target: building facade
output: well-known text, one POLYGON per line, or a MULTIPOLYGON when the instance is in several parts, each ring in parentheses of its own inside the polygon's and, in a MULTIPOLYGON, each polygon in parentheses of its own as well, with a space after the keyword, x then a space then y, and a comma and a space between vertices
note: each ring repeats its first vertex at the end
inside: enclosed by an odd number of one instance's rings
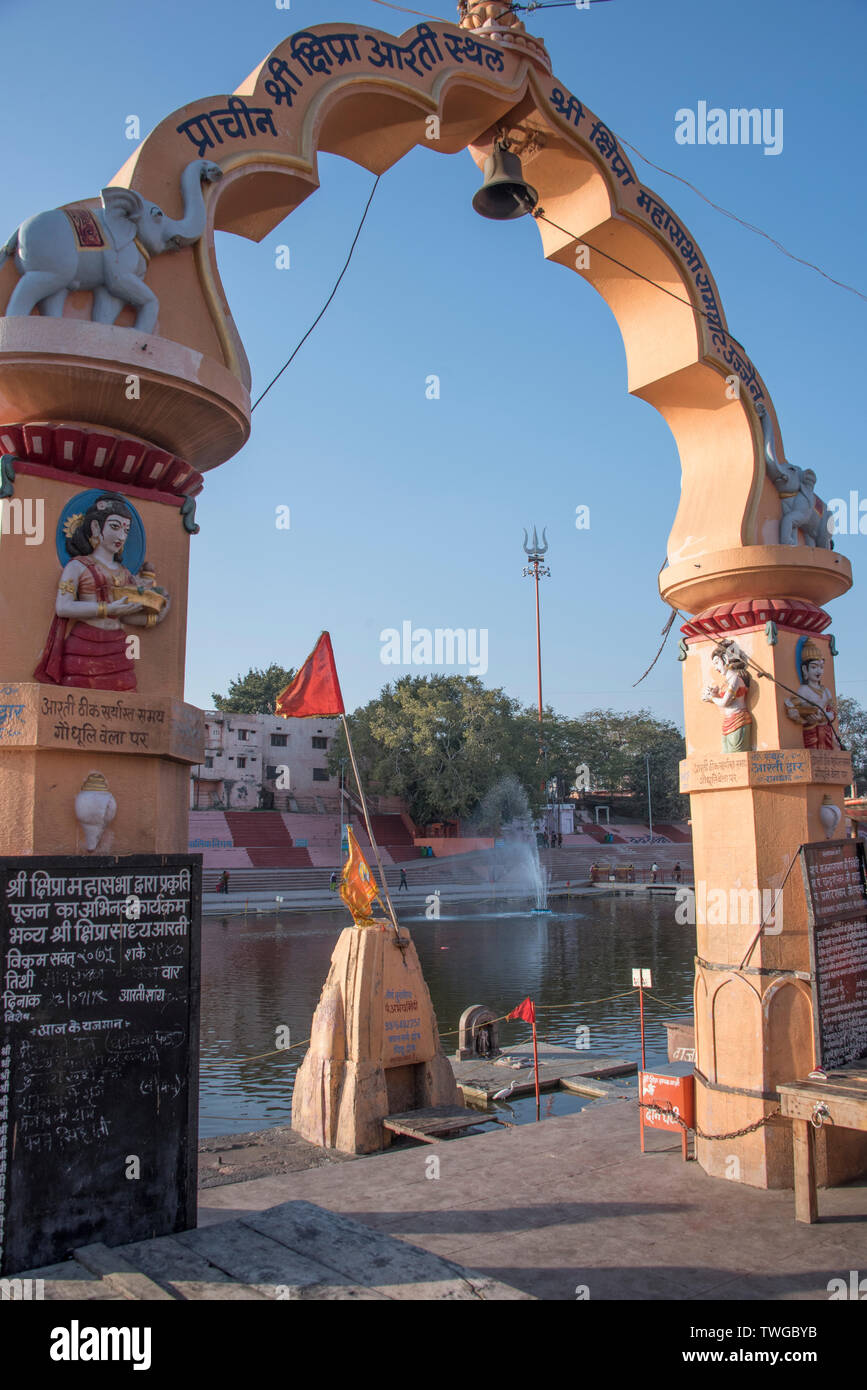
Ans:
POLYGON ((328 752, 337 731, 338 719, 285 719, 275 715, 206 711, 205 761, 191 769, 190 808, 196 810, 263 809, 329 811, 339 796, 340 777, 328 774, 328 752))

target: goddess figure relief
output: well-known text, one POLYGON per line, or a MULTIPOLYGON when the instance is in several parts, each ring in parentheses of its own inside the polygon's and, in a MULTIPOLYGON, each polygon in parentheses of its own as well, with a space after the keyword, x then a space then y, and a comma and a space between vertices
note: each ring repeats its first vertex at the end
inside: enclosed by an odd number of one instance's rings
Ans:
POLYGON ((149 629, 164 621, 171 607, 170 596, 155 586, 153 570, 145 561, 136 577, 123 565, 122 559, 133 516, 122 497, 110 493, 99 496, 85 512, 70 516, 64 528, 68 551, 73 557, 62 570, 57 592, 54 618, 33 678, 48 684, 119 691, 136 691, 135 661, 129 653, 124 624, 149 629))
POLYGON ((712 702, 723 711, 722 740, 722 753, 750 751, 753 745, 753 719, 747 707, 751 679, 746 662, 735 644, 720 643, 711 654, 711 663, 714 669, 722 677, 722 684, 708 684, 703 688, 702 701, 712 702))
POLYGON ((822 684, 825 662, 822 650, 812 639, 807 638, 801 647, 799 658, 799 674, 802 682, 797 695, 786 698, 785 707, 789 718, 803 727, 803 740, 805 748, 833 749, 836 745, 834 726, 837 710, 830 689, 822 684))

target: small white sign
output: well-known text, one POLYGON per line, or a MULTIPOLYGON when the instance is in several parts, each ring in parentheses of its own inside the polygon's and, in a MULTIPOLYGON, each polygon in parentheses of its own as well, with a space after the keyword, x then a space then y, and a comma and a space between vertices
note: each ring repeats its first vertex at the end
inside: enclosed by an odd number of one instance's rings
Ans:
POLYGON ((632 981, 633 987, 652 988, 652 977, 650 969, 642 969, 632 968, 632 981))

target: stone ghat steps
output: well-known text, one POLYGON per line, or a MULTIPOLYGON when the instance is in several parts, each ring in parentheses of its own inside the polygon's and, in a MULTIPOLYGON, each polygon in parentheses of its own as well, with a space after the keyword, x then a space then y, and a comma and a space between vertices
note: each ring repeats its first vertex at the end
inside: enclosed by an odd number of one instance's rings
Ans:
MULTIPOLYGON (((189 813, 189 840, 214 840, 223 844, 230 843, 237 847, 281 845, 287 842, 297 846, 299 840, 306 840, 308 847, 336 847, 340 837, 341 818, 338 812, 294 812, 289 810, 261 811, 208 811, 191 809, 189 813)), ((399 815, 373 816, 374 832, 383 844, 406 845, 414 849, 414 842, 399 815)), ((362 817, 348 798, 344 807, 344 821, 351 824, 356 838, 362 847, 369 846, 369 841, 362 817)))
MULTIPOLYGON (((611 846, 602 847, 596 852, 561 849, 540 851, 540 861, 549 871, 553 884, 580 886, 589 883, 591 865, 604 866, 632 863, 635 867, 637 879, 655 861, 659 867, 659 880, 672 880, 673 865, 680 863, 684 880, 689 881, 693 872, 690 846, 611 846)), ((405 869, 409 887, 431 891, 437 888, 457 885, 478 888, 491 883, 492 868, 496 873, 496 884, 490 888, 493 894, 502 886, 514 887, 512 876, 502 874, 502 860, 494 858, 496 851, 485 850, 440 858, 415 858, 411 861, 393 862, 402 847, 396 846, 382 852, 388 885, 391 891, 399 886, 401 868, 405 869)), ((329 866, 308 869, 274 868, 230 870, 230 892, 234 894, 249 892, 286 892, 328 889, 332 870, 340 870, 343 864, 335 859, 329 866)), ((205 892, 214 891, 220 871, 207 866, 202 873, 205 892)), ((373 860, 367 856, 375 873, 373 860)))
POLYGON ((527 1300, 533 1296, 355 1221, 304 1201, 292 1201, 236 1219, 112 1248, 98 1243, 76 1250, 68 1261, 21 1273, 20 1279, 43 1279, 45 1300, 166 1301, 321 1301, 456 1301, 527 1300))
POLYGON ((678 862, 684 869, 692 867, 692 848, 690 844, 674 845, 656 845, 602 844, 594 846, 592 850, 563 848, 555 850, 540 850, 540 862, 551 871, 553 876, 565 879, 577 877, 580 870, 588 877, 591 864, 634 864, 636 868, 649 868, 654 861, 662 869, 671 870, 678 862))
MULTIPOLYGON (((339 875, 342 864, 335 861, 330 866, 306 869, 274 868, 230 870, 229 891, 234 894, 247 892, 314 891, 329 889, 331 873, 336 869, 339 875)), ((408 885, 415 887, 435 887, 447 884, 470 883, 477 886, 480 880, 460 873, 455 866, 415 859, 407 871, 408 885)), ((390 857, 383 853, 383 863, 390 891, 399 887, 401 864, 395 865, 390 857)), ((203 887, 205 892, 214 891, 221 872, 215 869, 203 869, 203 887)), ((378 880, 378 872, 370 859, 374 875, 378 880)))

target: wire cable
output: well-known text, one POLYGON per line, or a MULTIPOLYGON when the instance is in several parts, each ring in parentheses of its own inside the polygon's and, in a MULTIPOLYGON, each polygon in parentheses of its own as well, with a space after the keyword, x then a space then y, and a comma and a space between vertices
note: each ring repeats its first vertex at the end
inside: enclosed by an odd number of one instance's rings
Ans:
MULTIPOLYGON (((507 14, 521 12, 530 13, 538 10, 558 8, 577 8, 574 0, 538 0, 531 0, 530 4, 524 5, 516 3, 505 5, 503 9, 488 22, 493 22, 507 14)), ((373 2, 395 11, 401 12, 432 20, 439 23, 448 23, 452 22, 444 18, 394 3, 393 0, 373 0, 373 2)), ((587 0, 588 4, 603 3, 610 3, 612 0, 587 0)))
POLYGON ((322 309, 301 339, 285 363, 268 384, 251 407, 251 415, 292 362, 302 347, 324 316, 334 298, 350 264, 374 197, 380 182, 381 175, 377 175, 344 265, 322 309))
POLYGON ((680 616, 679 610, 674 609, 669 617, 665 626, 661 632, 663 639, 654 658, 650 665, 633 685, 633 689, 644 680, 650 673, 659 659, 666 645, 675 620, 680 616))
MULTIPOLYGON (((620 143, 630 150, 644 162, 666 176, 676 180, 688 188, 715 210, 744 228, 765 239, 784 256, 796 263, 813 270, 831 283, 865 300, 867 295, 856 287, 835 277, 813 262, 792 252, 781 242, 763 229, 748 221, 719 204, 705 194, 688 179, 656 163, 625 138, 619 137, 620 143)), ((495 22, 505 14, 522 12, 528 14, 543 10, 563 8, 575 8, 575 0, 532 0, 526 5, 515 3, 507 6, 489 22, 495 22)), ((439 22, 450 22, 439 17, 396 4, 389 0, 373 0, 388 8, 439 22)), ((608 3, 612 0, 587 0, 587 4, 608 3)))
POLYGON ((394 10, 428 19, 438 23, 447 23, 451 21, 444 20, 442 16, 437 16, 433 15, 390 2, 390 0, 373 0, 373 3, 377 3, 389 9, 394 10))
POLYGON ((682 183, 715 210, 757 235, 766 239, 785 256, 797 263, 812 269, 832 283, 866 300, 867 296, 857 288, 830 275, 814 263, 791 252, 779 241, 761 228, 749 222, 712 200, 687 179, 655 163, 628 141, 620 137, 620 142, 646 163, 659 172, 682 183))
MULTIPOLYGON (((545 222, 581 244, 587 246, 590 251, 599 255, 646 282, 707 320, 711 319, 708 312, 689 300, 684 298, 673 291, 594 245, 586 239, 550 219, 541 208, 531 212, 536 220, 545 222)), ((720 330, 732 343, 741 348, 749 360, 749 354, 745 345, 732 335, 728 327, 720 330)))

